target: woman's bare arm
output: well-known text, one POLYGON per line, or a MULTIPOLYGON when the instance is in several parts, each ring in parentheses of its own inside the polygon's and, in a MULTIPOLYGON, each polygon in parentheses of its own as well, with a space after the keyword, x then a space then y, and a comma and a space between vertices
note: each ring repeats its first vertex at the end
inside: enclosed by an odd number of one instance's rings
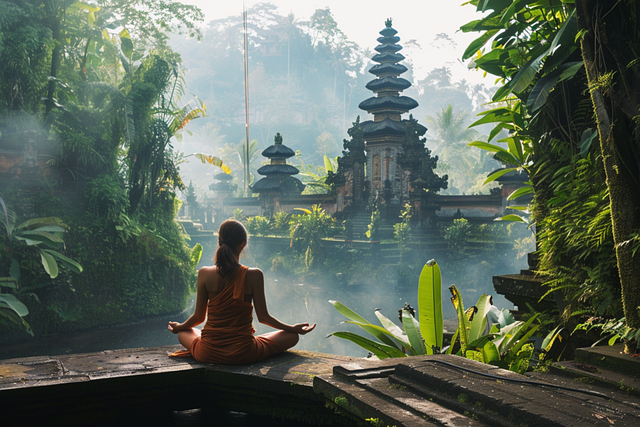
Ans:
POLYGON ((267 307, 264 289, 264 277, 262 271, 258 269, 251 269, 247 274, 247 281, 251 284, 254 306, 256 313, 259 322, 268 326, 285 331, 300 334, 305 334, 312 331, 316 325, 311 325, 308 323, 301 323, 293 325, 289 325, 281 322, 269 314, 267 307))
POLYGON ((171 332, 175 333, 192 328, 201 324, 205 321, 208 301, 208 292, 206 288, 206 279, 208 275, 212 273, 211 268, 204 267, 199 270, 197 282, 197 292, 194 313, 184 322, 180 324, 176 322, 169 322, 168 328, 171 332))

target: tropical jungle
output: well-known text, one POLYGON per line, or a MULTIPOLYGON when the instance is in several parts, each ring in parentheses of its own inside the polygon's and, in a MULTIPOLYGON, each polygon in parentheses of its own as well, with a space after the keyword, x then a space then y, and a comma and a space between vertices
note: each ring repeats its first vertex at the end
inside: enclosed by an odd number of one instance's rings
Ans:
POLYGON ((248 9, 246 59, 242 15, 205 21, 200 8, 176 1, 104 0, 0 0, 0 342, 8 346, 112 327, 132 329, 141 322, 183 315, 193 299, 197 268, 211 262, 217 224, 231 216, 243 222, 251 235, 245 261, 261 268, 273 284, 272 299, 286 301, 273 310, 295 318, 302 309, 316 317, 322 334, 305 349, 380 358, 451 352, 521 372, 547 357, 570 357, 575 347, 622 341, 633 354, 640 334, 640 78, 638 8, 634 1, 574 0, 471 0, 461 7, 475 9, 478 17, 458 30, 475 35, 460 59, 487 78, 488 86, 454 80, 447 66, 435 67, 422 78, 415 78, 410 58, 421 53, 407 41, 406 78, 414 83, 406 93, 420 104, 407 122, 424 121, 428 133, 414 142, 440 184, 431 190, 410 181, 424 195, 504 197, 504 213, 482 222, 459 215, 430 223, 422 220, 415 204, 403 206, 386 218, 374 198, 362 206, 364 213, 330 212, 317 205, 261 215, 237 209, 231 215, 209 214, 220 195, 212 184, 219 174, 228 175, 228 198, 259 198, 249 190, 268 160, 260 155, 279 133, 295 153, 288 162, 299 170, 305 196, 336 197, 342 172, 366 115, 357 105, 371 95, 366 88, 373 54, 348 38, 328 8, 316 10, 308 21, 282 14, 272 3, 260 3, 248 9), (493 290, 492 277, 523 269, 535 276, 540 298, 517 306, 493 290), (508 176, 519 176, 519 187, 501 196, 502 183, 508 176), (365 319, 373 312, 382 327, 365 319), (389 318, 400 309, 399 326, 389 318), (363 329, 378 341, 359 334, 363 329))

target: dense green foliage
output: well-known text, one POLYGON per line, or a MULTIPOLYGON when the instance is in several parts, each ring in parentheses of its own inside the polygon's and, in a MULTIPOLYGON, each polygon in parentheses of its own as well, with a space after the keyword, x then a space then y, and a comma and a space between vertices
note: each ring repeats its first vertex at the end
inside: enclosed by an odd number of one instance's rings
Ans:
MULTIPOLYGON (((44 274, 36 253, 18 252, 21 275, 19 284, 30 313, 27 319, 37 334, 134 321, 146 316, 183 310, 193 276, 192 256, 183 231, 174 219, 180 205, 175 192, 184 188, 170 140, 191 120, 205 113, 203 104, 196 99, 185 104, 180 101, 184 85, 179 56, 166 46, 167 32, 173 30, 199 35, 194 24, 203 17, 197 8, 170 1, 135 2, 116 0, 99 0, 96 5, 55 0, 45 2, 37 0, 17 1, 0 1, 0 52, 3 59, 0 69, 0 138, 10 144, 27 136, 49 157, 39 156, 36 165, 22 165, 20 180, 2 176, 2 196, 14 209, 18 221, 36 217, 59 217, 68 227, 63 246, 55 240, 62 257, 47 251, 67 268, 54 275, 51 262, 43 255, 48 274, 44 274), (84 270, 73 269, 69 259, 77 260, 84 270)), ((9 276, 15 256, 3 250, 0 254, 0 276, 9 276)))
POLYGON ((638 108, 638 51, 637 2, 609 2, 596 0, 562 1, 475 1, 469 2, 487 16, 464 25, 461 30, 479 32, 480 36, 467 48, 463 59, 473 58, 472 65, 498 77, 504 83, 493 98, 501 107, 484 112, 476 124, 492 123, 496 125, 486 142, 477 142, 470 144, 496 153, 495 157, 514 170, 527 171, 531 184, 509 197, 515 199, 531 191, 534 195, 533 211, 541 260, 540 270, 548 279, 549 289, 563 292, 565 297, 561 309, 564 321, 576 322, 580 316, 606 315, 618 318, 624 314, 631 328, 639 327, 640 264, 637 257, 637 236, 640 229, 640 163, 637 126, 638 108), (499 140, 507 147, 490 143, 503 130, 509 130, 509 137, 499 140), (622 306, 617 302, 622 289, 622 306))
MULTIPOLYGON (((435 261, 431 260, 425 264, 420 276, 418 293, 419 307, 419 320, 415 320, 415 311, 407 303, 399 312, 402 328, 395 324, 378 310, 374 311, 382 327, 371 323, 338 301, 329 301, 340 313, 349 319, 346 323, 355 324, 373 336, 377 341, 349 332, 335 332, 331 335, 348 340, 368 350, 380 359, 413 355, 436 354, 443 352, 451 354, 455 348, 458 355, 521 373, 527 370, 534 352, 534 346, 528 342, 539 328, 541 324, 534 324, 537 315, 532 316, 526 321, 516 321, 507 309, 500 310, 492 304, 492 298, 488 295, 482 295, 476 305, 465 310, 460 292, 455 285, 451 285, 452 302, 458 316, 458 326, 447 348, 442 348, 443 332, 441 298, 441 280, 440 269, 435 261)), ((558 334, 557 328, 546 336, 539 351, 548 352, 558 334)))

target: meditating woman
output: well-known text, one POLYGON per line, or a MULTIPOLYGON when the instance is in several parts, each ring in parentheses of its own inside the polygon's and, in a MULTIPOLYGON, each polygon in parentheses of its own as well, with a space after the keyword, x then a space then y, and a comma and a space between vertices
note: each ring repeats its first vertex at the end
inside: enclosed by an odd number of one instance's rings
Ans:
POLYGON ((247 234, 243 224, 234 220, 227 220, 219 228, 218 246, 215 256, 215 266, 201 268, 198 273, 195 312, 183 323, 169 322, 168 329, 177 334, 180 342, 187 350, 175 352, 171 356, 191 356, 198 361, 227 364, 245 364, 262 360, 291 348, 298 342, 299 336, 312 331, 317 326, 304 323, 289 325, 281 322, 269 314, 266 303, 263 272, 258 269, 245 267, 239 264, 239 256, 247 244, 247 234), (259 322, 279 330, 259 336, 254 336, 255 331, 252 324, 252 315, 254 306, 259 322), (207 321, 202 331, 194 327, 204 322, 206 316, 207 321))

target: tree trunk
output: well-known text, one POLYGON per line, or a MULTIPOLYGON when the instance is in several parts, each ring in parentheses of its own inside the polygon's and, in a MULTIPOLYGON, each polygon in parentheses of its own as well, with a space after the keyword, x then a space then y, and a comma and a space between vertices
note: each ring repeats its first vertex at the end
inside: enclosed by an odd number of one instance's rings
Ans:
POLYGON ((628 242, 632 234, 640 229, 640 178, 634 136, 634 117, 638 115, 638 94, 640 90, 640 81, 634 77, 639 72, 632 56, 638 49, 636 39, 640 38, 636 27, 636 2, 611 2, 600 0, 578 0, 576 4, 579 28, 586 31, 581 42, 582 53, 598 127, 600 142, 610 199, 613 234, 622 293, 622 301, 627 324, 633 328, 640 328, 638 309, 640 305, 640 254, 633 256, 632 245, 628 242))

